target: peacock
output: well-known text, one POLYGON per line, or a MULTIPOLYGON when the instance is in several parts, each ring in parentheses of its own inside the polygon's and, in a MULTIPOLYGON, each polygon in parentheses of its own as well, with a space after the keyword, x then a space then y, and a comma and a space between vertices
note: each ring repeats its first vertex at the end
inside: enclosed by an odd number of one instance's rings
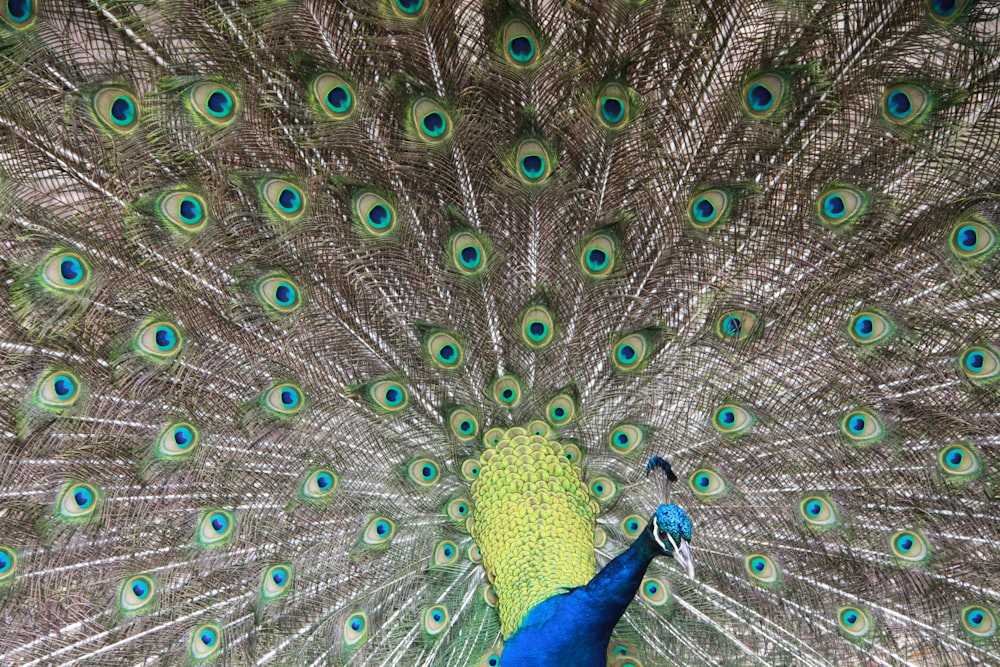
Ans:
POLYGON ((1000 5, 990 0, 3 0, 0 24, 0 665, 300 665, 570 667, 1000 665, 1000 5))

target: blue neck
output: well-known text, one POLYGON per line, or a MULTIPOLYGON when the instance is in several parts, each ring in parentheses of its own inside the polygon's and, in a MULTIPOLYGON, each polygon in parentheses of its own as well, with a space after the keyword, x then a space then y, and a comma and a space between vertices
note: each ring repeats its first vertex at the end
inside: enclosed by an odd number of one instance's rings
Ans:
POLYGON ((502 667, 533 667, 537 665, 577 665, 581 667, 605 667, 607 649, 613 629, 634 597, 649 564, 655 556, 662 553, 647 529, 643 531, 630 548, 607 564, 587 585, 547 599, 535 606, 526 616, 518 630, 507 640, 501 660, 502 667))

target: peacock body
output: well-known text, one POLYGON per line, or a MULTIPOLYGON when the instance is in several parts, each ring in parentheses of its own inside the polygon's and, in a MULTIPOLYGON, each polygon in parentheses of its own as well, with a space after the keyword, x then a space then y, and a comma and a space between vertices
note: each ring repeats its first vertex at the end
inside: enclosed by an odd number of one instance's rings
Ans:
POLYGON ((613 1, 241 0, 4 0, 0 19, 0 665, 243 664, 318 665, 917 665, 1000 665, 1000 486, 1000 273, 1000 6, 988 0, 729 0, 613 1))

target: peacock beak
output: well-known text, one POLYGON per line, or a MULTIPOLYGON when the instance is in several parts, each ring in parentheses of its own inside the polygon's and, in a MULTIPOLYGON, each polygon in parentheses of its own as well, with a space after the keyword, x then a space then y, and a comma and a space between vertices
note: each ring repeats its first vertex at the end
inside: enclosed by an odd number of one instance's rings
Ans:
POLYGON ((693 560, 689 546, 689 543, 685 540, 681 540, 675 549, 673 555, 675 559, 685 570, 689 578, 694 579, 695 574, 693 560))

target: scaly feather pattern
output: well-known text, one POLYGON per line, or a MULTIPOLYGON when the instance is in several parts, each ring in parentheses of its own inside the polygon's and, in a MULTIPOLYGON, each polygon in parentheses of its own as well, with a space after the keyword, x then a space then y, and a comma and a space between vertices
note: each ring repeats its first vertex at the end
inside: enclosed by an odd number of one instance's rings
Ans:
POLYGON ((371 0, 159 0, 4 0, 0 19, 0 663, 14 665, 226 664, 337 665, 989 665, 1000 651, 1000 336, 1000 8, 989 0, 645 0, 371 0))

